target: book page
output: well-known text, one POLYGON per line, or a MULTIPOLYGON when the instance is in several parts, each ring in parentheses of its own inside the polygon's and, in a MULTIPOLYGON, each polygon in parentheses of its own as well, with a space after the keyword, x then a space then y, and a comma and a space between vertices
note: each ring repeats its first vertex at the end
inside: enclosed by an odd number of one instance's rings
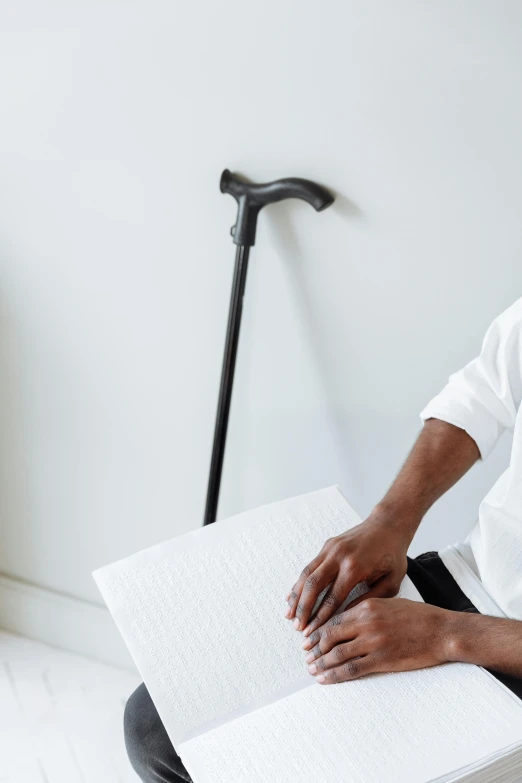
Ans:
MULTIPOLYGON (((479 768, 483 760, 502 755, 506 748, 519 746, 522 739, 522 703, 488 674, 477 667, 464 664, 447 665, 411 672, 372 675, 346 683, 324 686, 316 684, 214 729, 181 745, 177 750, 196 783, 229 783, 232 779, 244 783, 301 783, 306 780, 327 783, 420 783, 459 779, 468 768, 479 768)), ((478 779, 489 782, 499 779, 486 770, 478 779)), ((508 780, 519 779, 513 774, 508 780)))
POLYGON ((285 597, 305 565, 317 555, 326 540, 361 522, 337 488, 333 487, 251 511, 171 540, 98 571, 94 575, 103 596, 142 675, 174 746, 247 710, 254 709, 306 686, 312 681, 304 663, 302 637, 284 617, 285 597))

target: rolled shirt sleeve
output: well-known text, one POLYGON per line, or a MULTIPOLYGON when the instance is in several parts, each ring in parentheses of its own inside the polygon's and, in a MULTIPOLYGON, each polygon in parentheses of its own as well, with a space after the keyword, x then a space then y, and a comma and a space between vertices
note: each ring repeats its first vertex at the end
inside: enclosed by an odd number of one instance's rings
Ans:
POLYGON ((514 427, 522 395, 522 297, 494 321, 486 333, 479 356, 458 372, 451 375, 446 386, 420 413, 422 421, 432 418, 443 420, 465 430, 477 444, 482 460, 489 455, 503 432, 514 427))

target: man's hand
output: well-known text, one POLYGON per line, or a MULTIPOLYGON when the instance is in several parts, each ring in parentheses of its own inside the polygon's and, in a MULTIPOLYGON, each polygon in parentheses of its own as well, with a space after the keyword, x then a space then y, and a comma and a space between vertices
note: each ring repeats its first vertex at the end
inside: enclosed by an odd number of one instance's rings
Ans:
POLYGON ((364 599, 356 606, 336 616, 304 640, 303 648, 310 651, 306 658, 309 673, 316 676, 316 680, 322 684, 336 683, 354 679, 367 674, 377 672, 403 671, 434 666, 453 659, 454 631, 461 616, 457 613, 427 604, 400 598, 390 599, 364 599))
POLYGON ((426 511, 443 494, 476 462, 480 455, 475 441, 463 430, 451 424, 431 418, 425 424, 409 456, 392 486, 365 522, 342 535, 328 541, 315 559, 307 565, 287 598, 288 602, 286 617, 294 620, 295 627, 307 634, 326 622, 342 604, 356 584, 363 581, 371 588, 367 597, 388 597, 396 595, 407 568, 406 551, 426 511), (328 587, 324 601, 312 623, 307 628, 317 597, 328 587))
POLYGON ((395 518, 377 508, 365 522, 326 542, 318 556, 304 568, 298 580, 287 597, 288 603, 286 618, 293 619, 296 630, 302 630, 307 635, 326 622, 343 603, 353 588, 360 582, 366 582, 370 589, 365 598, 396 596, 407 569, 406 553, 412 537, 394 524, 395 518), (309 623, 316 600, 323 590, 329 587, 315 616, 309 623))

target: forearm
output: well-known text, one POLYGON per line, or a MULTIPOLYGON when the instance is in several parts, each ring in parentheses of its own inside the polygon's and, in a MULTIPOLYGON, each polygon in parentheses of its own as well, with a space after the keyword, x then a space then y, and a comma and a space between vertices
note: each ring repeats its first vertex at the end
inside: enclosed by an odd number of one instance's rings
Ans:
POLYGON ((472 466, 480 456, 479 450, 474 440, 462 429, 437 419, 429 419, 425 424, 397 477, 384 497, 372 512, 372 518, 385 518, 399 527, 406 537, 412 538, 424 515, 434 502, 453 486, 472 466))
POLYGON ((522 621, 465 613, 447 612, 447 626, 443 634, 447 660, 471 663, 496 671, 522 678, 522 621))

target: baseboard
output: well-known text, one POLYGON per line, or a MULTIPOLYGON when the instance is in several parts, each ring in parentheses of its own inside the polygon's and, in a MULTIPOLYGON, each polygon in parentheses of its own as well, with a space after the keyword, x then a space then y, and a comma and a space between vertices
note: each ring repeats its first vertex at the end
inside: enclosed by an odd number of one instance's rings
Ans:
POLYGON ((8 576, 0 575, 0 628, 29 637, 66 650, 83 655, 126 670, 136 671, 134 664, 108 611, 100 606, 17 580, 8 576))

